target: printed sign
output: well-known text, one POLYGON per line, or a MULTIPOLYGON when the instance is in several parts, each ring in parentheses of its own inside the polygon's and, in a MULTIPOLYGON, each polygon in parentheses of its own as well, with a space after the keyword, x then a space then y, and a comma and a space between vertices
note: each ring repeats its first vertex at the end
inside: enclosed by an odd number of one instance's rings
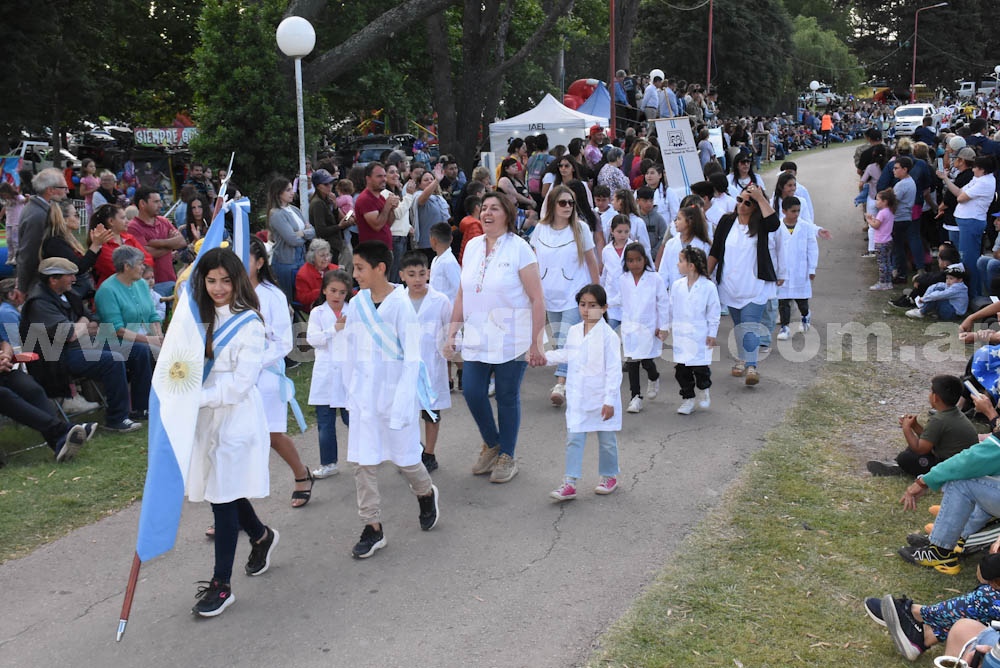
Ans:
POLYGON ((187 146, 192 138, 198 135, 198 129, 194 127, 179 128, 171 127, 164 128, 134 128, 134 138, 136 145, 143 146, 168 147, 173 148, 187 146))
POLYGON ((689 120, 687 116, 656 120, 655 125, 667 182, 673 188, 683 187, 686 194, 690 194, 690 184, 703 180, 703 174, 689 120))

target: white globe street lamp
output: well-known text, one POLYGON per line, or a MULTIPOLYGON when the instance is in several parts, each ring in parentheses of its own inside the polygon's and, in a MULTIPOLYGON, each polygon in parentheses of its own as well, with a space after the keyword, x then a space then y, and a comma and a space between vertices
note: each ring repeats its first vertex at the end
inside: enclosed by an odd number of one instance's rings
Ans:
POLYGON ((809 84, 809 88, 813 93, 814 97, 813 112, 815 113, 817 105, 817 91, 820 86, 819 82, 813 79, 809 84))
POLYGON ((301 59, 310 54, 315 46, 316 37, 314 29, 309 21, 301 17, 291 16, 281 21, 276 31, 276 38, 279 49, 287 56, 294 58, 294 66, 296 89, 299 154, 299 174, 298 178, 300 209, 304 221, 308 223, 308 187, 305 163, 306 157, 305 148, 303 94, 301 64, 301 59))

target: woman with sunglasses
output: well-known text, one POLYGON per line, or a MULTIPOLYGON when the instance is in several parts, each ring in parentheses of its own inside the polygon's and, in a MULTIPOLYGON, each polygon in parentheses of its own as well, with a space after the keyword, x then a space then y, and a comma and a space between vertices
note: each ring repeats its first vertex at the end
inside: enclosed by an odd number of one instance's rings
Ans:
POLYGON ((720 301, 728 310, 733 320, 738 346, 738 358, 732 369, 732 376, 745 377, 745 385, 752 386, 759 382, 757 358, 761 335, 766 333, 761 321, 768 301, 775 298, 778 278, 769 249, 769 234, 778 229, 779 219, 761 187, 751 183, 737 196, 737 212, 722 216, 716 229, 708 261, 708 272, 717 271, 720 301))
POLYGON ((738 197, 743 190, 751 184, 755 184, 760 190, 764 190, 766 186, 763 179, 753 171, 753 158, 750 152, 744 146, 736 156, 734 162, 733 171, 728 175, 729 187, 729 194, 734 198, 738 197))
MULTIPOLYGON (((582 181, 587 193, 587 200, 584 204, 589 208, 593 208, 593 198, 589 187, 586 181, 582 175, 582 170, 581 165, 568 154, 552 162, 552 166, 549 169, 553 170, 555 177, 555 181, 552 187, 559 185, 566 185, 573 180, 578 180, 582 181)), ((541 209, 539 213, 539 217, 546 217, 551 187, 544 195, 541 209)))
MULTIPOLYGON (((575 192, 565 185, 557 185, 550 190, 547 199, 547 211, 536 227, 530 241, 537 258, 544 297, 547 320, 552 330, 555 349, 562 349, 570 327, 582 321, 574 296, 585 286, 599 281, 599 275, 592 230, 578 217, 575 192)), ((553 405, 562 406, 565 402, 566 364, 556 366, 556 383, 549 395, 553 405)))

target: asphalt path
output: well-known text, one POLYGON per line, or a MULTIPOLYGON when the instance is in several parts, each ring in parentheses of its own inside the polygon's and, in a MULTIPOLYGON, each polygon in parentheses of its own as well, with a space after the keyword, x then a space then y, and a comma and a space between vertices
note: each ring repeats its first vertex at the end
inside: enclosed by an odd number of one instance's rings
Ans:
MULTIPOLYGON (((292 477, 281 460, 272 455, 272 496, 254 503, 263 521, 281 531, 270 572, 251 579, 241 572, 250 547, 241 537, 232 581, 235 604, 217 619, 198 619, 190 613, 198 580, 210 579, 214 548, 203 532, 212 519, 208 504, 186 504, 175 550, 143 566, 127 633, 120 644, 114 636, 135 542, 138 504, 0 567, 0 666, 297 666, 443 666, 564 667, 584 664, 604 631, 625 612, 740 471, 786 411, 815 378, 823 362, 828 324, 848 321, 875 276, 873 260, 861 260, 860 216, 851 205, 857 182, 850 146, 794 155, 802 182, 810 189, 819 223, 833 232, 833 241, 820 241, 820 261, 812 303, 819 353, 799 362, 776 351, 760 364, 761 383, 752 389, 730 376, 731 356, 725 348, 713 366, 712 407, 684 417, 675 413, 680 401, 671 365, 661 360, 662 393, 638 415, 626 414, 620 437, 620 488, 612 496, 597 496, 596 440, 589 439, 578 499, 561 504, 547 498, 564 474, 565 411, 548 405, 553 369, 529 369, 522 388, 522 423, 517 453, 520 474, 509 484, 496 485, 469 473, 480 447, 479 435, 459 394, 444 416, 434 480, 440 491, 440 522, 431 533, 419 530, 417 503, 400 475, 387 465, 379 472, 387 547, 368 560, 353 560, 349 554, 361 531, 350 465, 338 476, 317 482, 312 501, 302 510, 289 507, 292 477)), ((308 465, 319 462, 315 428, 294 438, 308 465)), ((729 320, 724 317, 720 340, 731 340, 729 320)), ((764 176, 771 190, 777 178, 772 171, 764 176)), ((802 336, 783 343, 802 349, 802 336)))

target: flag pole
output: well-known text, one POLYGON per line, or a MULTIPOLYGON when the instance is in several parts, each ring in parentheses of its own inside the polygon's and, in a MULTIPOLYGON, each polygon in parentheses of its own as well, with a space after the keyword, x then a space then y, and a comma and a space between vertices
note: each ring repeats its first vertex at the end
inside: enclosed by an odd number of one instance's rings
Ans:
POLYGON ((141 564, 137 551, 134 556, 129 577, 119 621, 116 638, 116 642, 120 642, 125 632, 126 627, 130 615, 130 611, 134 596, 141 564))

